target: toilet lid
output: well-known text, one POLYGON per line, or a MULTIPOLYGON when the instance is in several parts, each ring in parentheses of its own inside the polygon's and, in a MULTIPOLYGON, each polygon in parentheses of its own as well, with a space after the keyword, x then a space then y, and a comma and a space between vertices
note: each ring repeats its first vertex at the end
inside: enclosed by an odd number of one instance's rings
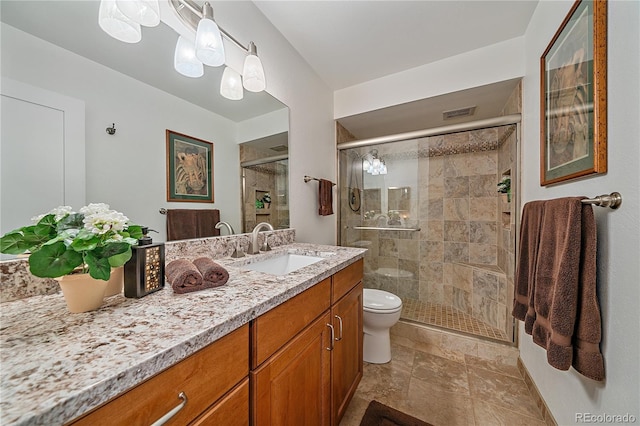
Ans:
POLYGON ((382 290, 365 288, 363 292, 364 293, 363 302, 364 308, 379 311, 396 310, 402 306, 402 302, 400 298, 393 294, 382 290))

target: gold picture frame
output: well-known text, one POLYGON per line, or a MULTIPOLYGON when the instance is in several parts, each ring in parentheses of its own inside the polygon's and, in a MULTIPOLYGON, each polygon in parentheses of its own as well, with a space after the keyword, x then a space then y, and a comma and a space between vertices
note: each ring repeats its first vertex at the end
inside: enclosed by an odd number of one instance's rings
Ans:
POLYGON ((213 143, 212 143, 166 129, 167 170, 167 202, 205 202, 214 203, 213 166, 213 143))
POLYGON ((540 185, 544 186, 558 183, 593 174, 606 173, 607 166, 607 0, 577 0, 541 57, 541 136, 540 159, 540 185))

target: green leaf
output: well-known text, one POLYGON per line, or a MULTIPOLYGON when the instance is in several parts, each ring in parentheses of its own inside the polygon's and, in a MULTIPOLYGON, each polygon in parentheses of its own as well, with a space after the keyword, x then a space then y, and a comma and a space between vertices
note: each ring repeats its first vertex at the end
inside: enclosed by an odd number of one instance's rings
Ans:
POLYGON ((109 260, 106 258, 94 256, 94 252, 88 252, 85 257, 85 261, 89 267, 89 272, 90 276, 96 279, 107 280, 110 278, 111 265, 109 264, 109 260))
POLYGON ((112 268, 113 267, 119 267, 125 264, 132 256, 132 251, 130 247, 129 247, 127 251, 123 253, 109 257, 108 261, 112 268))
POLYGON ((86 238, 86 236, 82 236, 79 234, 73 241, 71 244, 71 248, 77 252, 90 251, 94 250, 98 245, 100 241, 98 237, 94 235, 90 235, 90 238, 86 238))
POLYGON ((124 253, 130 249, 130 245, 125 242, 111 242, 102 247, 97 248, 94 252, 97 257, 103 258, 107 258, 124 253))
POLYGON ((25 252, 31 247, 31 243, 27 241, 22 233, 13 231, 6 234, 0 238, 0 252, 7 254, 20 254, 25 252))
POLYGON ((84 225, 83 221, 84 215, 80 213, 74 213, 66 216, 60 220, 57 224, 57 231, 59 232, 63 231, 67 229, 83 229, 84 225))
POLYGON ((40 277, 45 277, 54 278, 69 274, 78 266, 82 264, 83 259, 81 254, 67 248, 62 241, 50 245, 46 245, 31 254, 29 258, 30 271, 34 275, 40 277))
POLYGON ((128 233, 130 237, 135 239, 137 240, 142 238, 143 237, 142 228, 140 225, 128 225, 127 230, 128 233))

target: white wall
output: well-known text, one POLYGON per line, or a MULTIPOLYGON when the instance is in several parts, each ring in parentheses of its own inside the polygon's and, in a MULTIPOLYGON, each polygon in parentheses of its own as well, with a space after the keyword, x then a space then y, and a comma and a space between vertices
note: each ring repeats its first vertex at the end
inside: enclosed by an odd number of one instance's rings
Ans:
POLYGON ((608 3, 608 174, 545 188, 539 186, 539 59, 574 2, 540 1, 526 33, 526 73, 524 81, 524 105, 522 167, 522 201, 580 195, 591 196, 618 191, 623 195, 623 204, 619 210, 596 208, 598 235, 598 287, 602 313, 603 339, 601 346, 605 361, 606 383, 598 383, 585 378, 574 371, 562 372, 548 366, 545 352, 520 328, 520 345, 521 357, 558 423, 563 425, 576 423, 576 413, 607 414, 633 414, 640 422, 640 319, 638 307, 640 300, 639 286, 640 220, 640 153, 639 149, 640 93, 640 2, 615 0, 608 3))
POLYGON ((442 60, 346 88, 335 92, 334 97, 335 106, 334 115, 336 119, 374 110, 489 84, 521 77, 524 73, 524 59, 522 52, 524 45, 524 37, 509 40, 442 60))
MULTIPOLYGON (((193 203, 166 203, 166 128, 214 143, 214 169, 215 203, 199 205, 221 209, 221 220, 229 221, 236 229, 241 229, 240 195, 239 148, 235 142, 236 132, 235 123, 173 96, 2 23, 2 75, 23 82, 84 101, 86 108, 86 202, 104 202, 127 215, 132 222, 146 225, 160 232, 151 236, 157 241, 166 241, 166 218, 157 211, 161 208, 195 208, 193 203), (110 136, 104 130, 112 124, 116 123, 116 135, 110 136)), ((72 206, 77 209, 83 206, 72 206)))

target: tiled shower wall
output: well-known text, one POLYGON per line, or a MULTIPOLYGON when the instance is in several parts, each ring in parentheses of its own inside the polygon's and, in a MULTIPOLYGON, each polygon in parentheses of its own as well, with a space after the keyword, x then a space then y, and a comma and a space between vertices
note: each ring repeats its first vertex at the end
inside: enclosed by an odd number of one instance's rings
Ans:
MULTIPOLYGON (((243 221, 243 232, 251 232, 256 225, 261 222, 268 222, 276 229, 284 229, 289 227, 289 213, 287 196, 288 188, 288 167, 280 162, 271 163, 243 168, 244 178, 243 221), (261 194, 267 191, 271 196, 272 202, 268 209, 256 209, 256 193, 261 194)), ((267 157, 272 154, 253 147, 249 148, 240 145, 240 152, 241 162, 267 157)))

